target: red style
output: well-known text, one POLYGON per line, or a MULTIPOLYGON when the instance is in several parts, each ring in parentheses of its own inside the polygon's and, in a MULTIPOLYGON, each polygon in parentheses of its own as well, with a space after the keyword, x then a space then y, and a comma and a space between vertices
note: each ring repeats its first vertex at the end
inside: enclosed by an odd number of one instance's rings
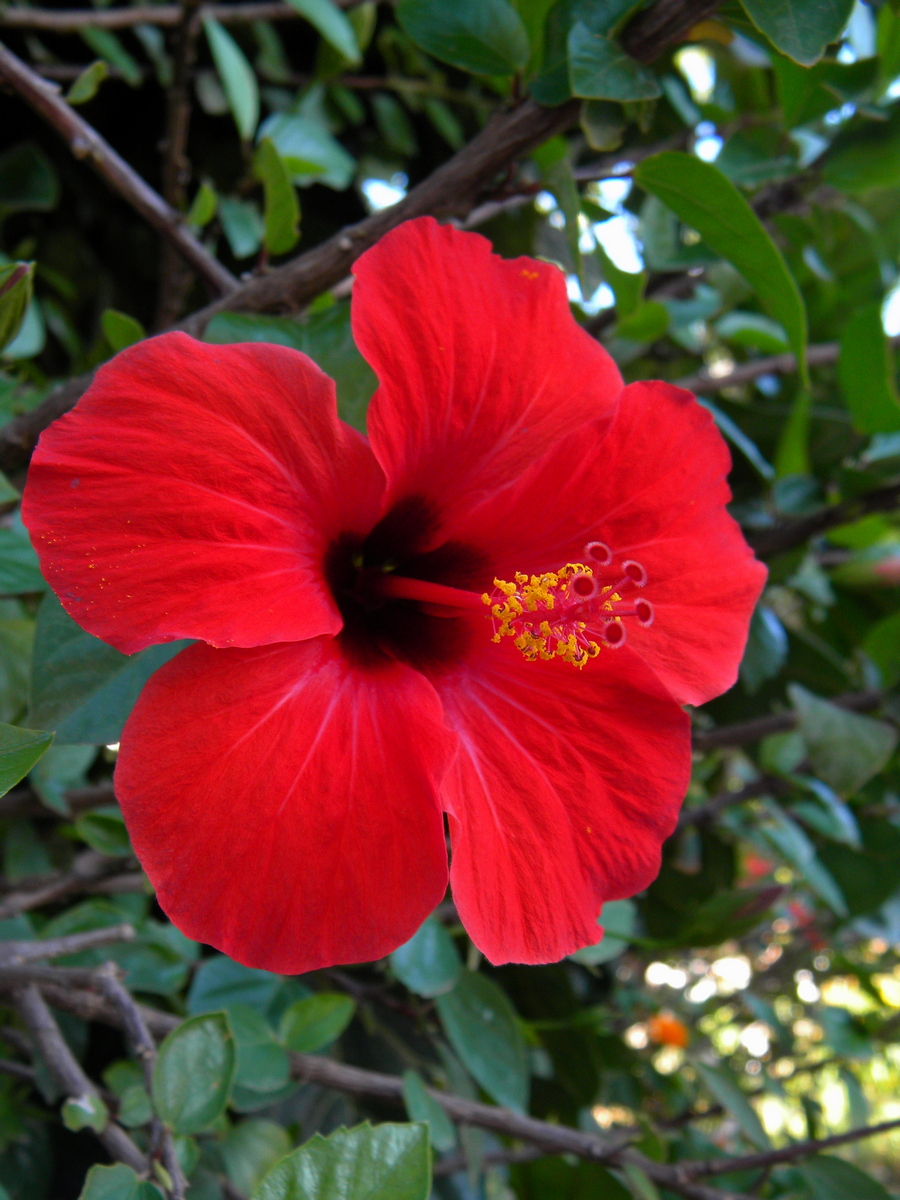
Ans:
POLYGON ((492 962, 550 962, 600 938, 596 917, 603 902, 632 895, 653 880, 688 782, 691 740, 683 703, 702 703, 732 685, 764 574, 726 510, 729 455, 708 414, 689 394, 664 383, 623 384, 613 360, 570 316, 563 275, 549 263, 493 256, 487 240, 421 219, 397 228, 358 261, 352 304, 354 337, 381 381, 369 410, 367 440, 337 419, 334 385, 304 354, 273 345, 206 346, 176 332, 141 342, 105 365, 79 404, 44 433, 32 463, 22 511, 49 581, 78 624, 126 653, 177 638, 198 639, 150 679, 124 730, 114 784, 133 842, 162 906, 179 929, 247 964, 286 974, 381 957, 408 939, 442 898, 449 880, 442 814, 450 821, 454 902, 474 942, 492 962))

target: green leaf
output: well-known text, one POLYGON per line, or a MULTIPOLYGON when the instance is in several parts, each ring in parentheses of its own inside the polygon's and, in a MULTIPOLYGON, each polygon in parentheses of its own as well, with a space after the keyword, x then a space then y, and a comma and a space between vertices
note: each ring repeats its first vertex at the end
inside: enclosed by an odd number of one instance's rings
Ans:
POLYGON ((428 1127, 431 1144, 437 1151, 450 1151, 456 1144, 456 1132, 453 1123, 438 1102, 430 1096, 420 1075, 412 1070, 406 1070, 402 1077, 404 1102, 411 1122, 424 1122, 428 1127))
POLYGON ((454 942, 440 921, 434 917, 429 917, 410 940, 391 954, 390 962, 393 972, 409 990, 421 996, 431 997, 450 991, 456 984, 462 971, 462 964, 454 942))
POLYGON ((94 53, 104 60, 112 67, 119 71, 127 83, 132 87, 139 87, 143 80, 143 74, 139 65, 132 55, 127 51, 118 36, 109 30, 97 28, 86 28, 79 31, 82 38, 94 53))
POLYGON ((209 342, 220 344, 248 341, 273 343, 293 347, 309 355, 325 373, 335 380, 337 391, 339 416, 363 433, 367 407, 377 383, 374 373, 357 349, 352 337, 349 303, 341 302, 297 320, 293 318, 246 314, 218 313, 207 327, 204 337, 209 342))
POLYGON ((83 630, 70 618, 52 593, 47 594, 39 607, 32 670, 30 717, 35 723, 55 729, 60 740, 69 743, 110 744, 119 741, 123 726, 145 683, 154 672, 189 643, 177 642, 151 647, 132 656, 124 655, 83 630))
POLYGON ((79 1200, 163 1200, 162 1194, 153 1183, 141 1181, 136 1173, 129 1167, 123 1164, 116 1164, 112 1166, 94 1166, 89 1170, 84 1187, 79 1196, 79 1200))
POLYGON ((241 139, 248 142, 253 136, 259 119, 259 93, 254 72, 236 42, 220 23, 210 16, 205 16, 203 22, 208 44, 241 139))
POLYGON ((880 121, 852 121, 834 140, 822 167, 822 179, 836 189, 853 194, 873 188, 892 188, 900 184, 900 109, 895 106, 887 110, 887 119, 880 121))
POLYGON ((59 199, 59 183, 54 167, 45 153, 39 146, 31 142, 21 142, 0 154, 0 213, 7 214, 23 211, 49 211, 56 207, 59 199))
POLYGON ((27 531, 17 516, 12 524, 0 529, 0 595, 13 595, 32 594, 47 591, 47 584, 41 573, 38 559, 32 545, 27 531))
POLYGON ((92 764, 97 754, 93 746, 72 745, 56 743, 50 748, 31 772, 29 782, 46 806, 61 814, 68 815, 69 809, 65 794, 69 788, 84 786, 87 782, 85 773, 92 764))
POLYGON ((598 965, 616 958, 626 950, 636 927, 637 909, 633 901, 629 900, 607 902, 603 907, 597 921, 604 931, 604 936, 599 943, 584 947, 568 956, 572 960, 587 965, 598 965))
POLYGON ((356 162, 320 122, 302 114, 290 112, 272 113, 260 126, 260 136, 271 138, 296 184, 303 187, 315 181, 341 191, 350 185, 355 172, 356 162))
POLYGON ((752 22, 777 48, 796 62, 810 67, 819 60, 828 45, 838 39, 848 22, 855 0, 741 0, 742 6, 752 22))
POLYGON ((757 313, 732 310, 717 321, 714 328, 717 334, 724 339, 736 345, 759 350, 764 354, 781 354, 789 348, 785 332, 779 324, 757 313))
POLYGON ((719 1103, 731 1114, 748 1140, 760 1150, 770 1149, 770 1143, 758 1115, 738 1083, 736 1078, 726 1067, 713 1067, 697 1061, 695 1065, 697 1071, 705 1085, 719 1103))
POLYGON ((243 966, 223 955, 219 955, 203 960, 194 975, 187 999, 187 1010, 191 1015, 222 1010, 230 1011, 235 1005, 246 1005, 261 1011, 266 1010, 271 1004, 282 985, 282 978, 269 972, 243 966))
POLYGON ((230 1181, 241 1194, 249 1196, 271 1168, 291 1150, 291 1140, 284 1127, 265 1119, 249 1119, 242 1121, 229 1131, 218 1147, 224 1161, 226 1172, 230 1181))
POLYGON ((529 38, 520 16, 507 0, 456 0, 451 5, 444 0, 399 0, 395 11, 399 24, 414 42, 438 60, 474 74, 504 75, 524 70, 530 56, 529 38))
POLYGON ((329 0, 288 0, 289 4, 312 24, 326 41, 349 63, 356 66, 363 60, 353 27, 346 15, 329 0))
POLYGON ((101 315, 101 325, 104 334, 112 349, 116 353, 140 341, 146 337, 146 332, 140 321, 126 314, 108 307, 101 315))
POLYGON ((758 830, 786 860, 794 866, 812 890, 839 916, 846 916, 848 912, 846 901, 838 885, 827 868, 818 857, 814 846, 803 829, 770 799, 765 805, 768 818, 758 823, 758 830))
POLYGON ((529 1090, 529 1074, 527 1050, 512 1004, 499 986, 482 974, 464 970, 453 991, 437 996, 435 1002, 442 1023, 451 1045, 471 1074, 490 1096, 499 1103, 521 1112, 527 1109, 529 1090))
POLYGON ((221 197, 218 204, 219 218, 231 251, 236 259, 242 259, 254 254, 261 248, 265 230, 265 224, 256 204, 251 201, 242 201, 229 197, 221 197))
POLYGON ((843 709, 815 695, 797 683, 788 686, 788 693, 797 714, 799 728, 809 748, 809 758, 815 773, 840 795, 851 795, 882 769, 896 747, 898 735, 892 727, 879 720, 843 709))
POLYGON ((203 228, 212 220, 216 213, 218 205, 218 194, 210 182, 204 181, 199 188, 196 193, 187 214, 186 219, 189 224, 195 228, 203 228))
POLYGON ((277 1091, 289 1083, 290 1065, 285 1051, 278 1043, 268 1022, 256 1009, 247 1005, 231 1005, 228 1010, 229 1019, 235 1038, 237 1057, 235 1084, 264 1094, 277 1091))
POLYGON ((786 631, 775 613, 766 605, 758 604, 751 619, 747 643, 740 666, 740 677, 747 691, 752 695, 769 679, 775 678, 780 672, 786 660, 789 647, 786 631))
POLYGON ((337 993, 319 993, 293 1003, 282 1016, 279 1037, 288 1050, 300 1053, 312 1053, 329 1045, 340 1036, 352 1020, 356 1007, 355 1003, 350 997, 337 993))
POLYGON ((863 649, 875 663, 879 669, 884 687, 894 687, 900 679, 900 612, 895 612, 878 622, 870 628, 863 642, 863 649))
POLYGON ((15 262, 0 267, 0 350, 10 344, 19 332, 32 299, 34 268, 34 263, 15 262))
POLYGON ((0 795, 5 794, 17 783, 26 776, 50 746, 54 734, 38 730, 22 729, 6 724, 0 724, 0 795))
POLYGON ((634 177, 639 186, 662 201, 686 224, 697 231, 710 248, 733 265, 756 291, 764 308, 784 329, 800 365, 801 379, 806 380, 806 313, 801 295, 784 259, 751 207, 735 186, 716 167, 689 154, 677 151, 665 151, 646 159, 635 168, 634 177))
POLYGON ((290 174, 272 140, 266 136, 260 142, 254 157, 254 173, 263 184, 265 197, 264 214, 265 233, 264 242, 270 254, 279 255, 289 252, 299 239, 300 207, 290 174))
POLYGON ((900 399, 895 382, 895 368, 892 350, 883 328, 880 303, 875 302, 862 306, 848 321, 841 335, 838 376, 845 400, 852 415, 854 427, 863 433, 891 432, 900 430, 900 399))
POLYGON ((109 1111, 100 1096, 86 1094, 78 1097, 71 1097, 63 1104, 61 1113, 64 1126, 75 1133, 87 1127, 99 1133, 105 1128, 109 1120, 109 1111))
POLYGON ((581 98, 614 100, 622 102, 654 99, 663 94, 655 74, 625 52, 616 39, 596 32, 582 21, 576 21, 569 32, 568 41, 569 77, 572 94, 581 98))
POLYGON ((371 98, 371 103, 379 133, 389 149, 402 157, 410 157, 417 152, 417 142, 411 122, 404 108, 396 98, 386 93, 376 91, 371 98))
POLYGON ((626 317, 618 322, 615 330, 616 336, 635 342, 644 343, 651 343, 664 336, 669 326, 669 311, 660 301, 644 301, 626 317))
POLYGON ((76 819, 76 832, 92 849, 111 857, 128 857, 133 853, 121 811, 118 806, 100 806, 82 814, 76 819))
POLYGON ((431 1169, 427 1127, 423 1124, 383 1124, 373 1127, 367 1123, 351 1129, 339 1129, 326 1138, 318 1134, 274 1166, 253 1195, 253 1200, 427 1200, 431 1183, 431 1169))
POLYGON ((234 1036, 224 1013, 214 1013, 188 1019, 170 1033, 160 1047, 153 1074, 152 1095, 155 1108, 160 1117, 176 1134, 198 1133, 212 1125, 225 1110, 235 1073, 236 1053, 234 1036))
POLYGON ((73 82, 65 98, 69 104, 76 105, 83 104, 94 98, 98 91, 101 83, 108 77, 109 69, 106 60, 98 59, 87 67, 73 82))
POLYGON ((805 1162, 797 1168, 815 1200, 889 1200, 889 1194, 881 1184, 857 1167, 843 1159, 828 1155, 818 1155, 805 1162))
POLYGON ((154 1115, 150 1098, 143 1084, 134 1084, 123 1092, 120 1099, 117 1117, 119 1122, 128 1128, 139 1128, 151 1122, 154 1115))

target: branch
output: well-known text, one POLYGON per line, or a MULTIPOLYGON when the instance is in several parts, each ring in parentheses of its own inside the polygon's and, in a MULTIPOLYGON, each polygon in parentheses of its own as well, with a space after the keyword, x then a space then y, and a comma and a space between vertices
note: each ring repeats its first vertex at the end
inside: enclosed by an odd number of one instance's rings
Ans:
POLYGON ((75 858, 69 871, 36 888, 9 893, 0 902, 0 920, 9 918, 63 897, 110 875, 121 868, 123 860, 106 856, 92 850, 87 850, 75 858))
MULTIPOLYGON (((155 1044, 138 1006, 129 992, 120 981, 115 963, 107 963, 94 974, 98 989, 117 1009, 121 1017, 126 1034, 136 1056, 142 1065, 147 1093, 152 1096, 153 1080, 153 1071, 157 1056, 155 1044)), ((173 1182, 172 1200, 183 1200, 187 1184, 179 1164, 171 1134, 158 1118, 154 1118, 151 1143, 160 1146, 160 1159, 173 1182)))
POLYGON ((786 552, 804 544, 807 540, 844 524, 856 521, 872 513, 894 511, 900 504, 900 483, 895 483, 867 491, 853 498, 822 509, 805 517, 791 519, 780 522, 768 529, 756 531, 746 531, 747 540, 759 556, 766 557, 786 552))
MULTIPOLYGON (((0 26, 41 30, 60 33, 73 32, 88 28, 125 29, 144 24, 174 27, 181 21, 182 9, 179 4, 168 5, 82 10, 50 10, 37 8, 17 7, 0 9, 0 26)), ((204 6, 203 12, 224 24, 247 23, 259 20, 274 20, 295 19, 302 15, 298 10, 278 0, 255 3, 215 4, 204 6)))
POLYGON ((822 1139, 815 1139, 793 1144, 771 1151, 735 1158, 680 1163, 679 1168, 682 1172, 693 1177, 699 1175, 708 1176, 768 1167, 812 1156, 828 1149, 881 1134, 900 1127, 900 1119, 894 1119, 874 1125, 858 1128, 822 1139))
POLYGON ((190 230, 179 213, 169 206, 116 152, 97 131, 60 97, 58 87, 45 81, 0 43, 0 79, 4 80, 61 135, 76 158, 89 158, 92 166, 114 190, 170 242, 210 286, 215 294, 226 295, 238 287, 235 277, 210 254, 190 230))
MULTIPOLYGON (((796 727, 797 721, 796 712, 785 712, 761 717, 706 731, 694 731, 692 738, 694 748, 703 751, 725 746, 739 745, 760 740, 772 734, 788 731, 796 727)), ((879 690, 846 693, 830 698, 830 703, 850 711, 869 712, 879 707, 884 702, 884 694, 879 690)))
MULTIPOLYGON (((37 986, 33 984, 13 994, 14 1004, 55 1080, 69 1097, 75 1099, 85 1098, 100 1099, 99 1091, 81 1068, 64 1039, 37 986)), ((147 1159, 121 1126, 111 1121, 97 1135, 112 1157, 126 1164, 140 1174, 146 1174, 150 1168, 147 1159)))
POLYGON ((135 929, 126 923, 108 927, 40 941, 0 941, 0 968, 22 965, 44 959, 61 957, 91 949, 133 941, 136 936, 135 929))
POLYGON ((688 826, 696 826, 713 820, 724 810, 748 800, 771 794, 782 794, 790 789, 785 781, 769 776, 764 776, 758 780, 754 781, 735 791, 725 790, 715 794, 702 804, 688 808, 683 808, 680 814, 676 832, 688 826))

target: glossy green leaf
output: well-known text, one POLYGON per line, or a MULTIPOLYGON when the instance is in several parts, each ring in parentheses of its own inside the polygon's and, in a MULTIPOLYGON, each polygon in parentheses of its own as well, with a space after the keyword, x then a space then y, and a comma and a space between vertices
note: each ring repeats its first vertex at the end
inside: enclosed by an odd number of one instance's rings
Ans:
POLYGON ((253 1195, 253 1200, 427 1200, 431 1184, 431 1169, 427 1127, 423 1124, 385 1124, 374 1126, 364 1124, 351 1129, 339 1129, 326 1138, 318 1134, 285 1158, 270 1171, 253 1195))
POLYGON ((326 41, 349 63, 355 66, 359 64, 362 58, 353 27, 346 15, 329 0, 288 0, 291 6, 311 23, 326 41))
POLYGON ((795 61, 809 67, 820 59, 827 46, 839 38, 849 19, 853 6, 853 0, 741 0, 742 7, 759 30, 767 36, 774 46, 795 61))
POLYGON ((240 136, 245 142, 252 138, 259 120, 259 91, 254 73, 243 53, 233 38, 219 22, 209 15, 203 19, 207 41, 240 136))
POLYGON ((136 343, 146 337, 146 332, 140 322, 127 314, 108 307, 101 315, 101 324, 104 334, 112 349, 116 353, 136 343))
POLYGON ((453 1123, 439 1103, 430 1096, 420 1075, 411 1069, 403 1072, 403 1098, 409 1118, 414 1122, 424 1122, 428 1127, 431 1144, 437 1151, 450 1151, 456 1144, 456 1132, 453 1123))
POLYGON ((882 1184, 853 1164, 835 1156, 827 1155, 816 1155, 799 1166, 799 1171, 814 1200, 889 1200, 889 1194, 882 1184))
POLYGON ((263 184, 265 197, 264 214, 264 243, 270 254, 279 255, 291 250, 299 239, 300 207, 290 174, 270 137, 265 137, 260 142, 254 157, 254 173, 263 184))
POLYGON ((0 351, 14 340, 22 325, 33 295, 34 264, 21 262, 0 266, 0 351))
POLYGON ((764 354, 780 354, 788 349, 788 341, 783 328, 776 322, 757 313, 733 310, 719 319, 715 324, 715 331, 719 336, 735 345, 759 350, 764 354))
POLYGON ((117 806, 102 806, 81 814, 76 821, 76 832, 92 849, 111 857, 128 857, 133 853, 121 811, 117 806))
POLYGON ((743 1133, 760 1151, 770 1149, 769 1139, 755 1110, 734 1075, 726 1067, 713 1067, 701 1062, 696 1062, 695 1067, 702 1081, 715 1098, 735 1120, 743 1133))
POLYGON ((798 684, 790 684, 788 692, 798 718, 798 726, 808 746, 810 761, 816 774, 841 795, 850 795, 860 788, 885 765, 896 747, 898 734, 893 727, 882 721, 838 707, 815 695, 798 684))
POLYGON ((597 920, 598 925, 603 928, 604 934, 600 942, 584 947, 568 956, 574 961, 593 966, 610 961, 624 953, 635 930, 637 918, 637 910, 633 901, 627 900, 606 902, 597 920))
POLYGON ((233 1127, 219 1144, 219 1148, 229 1180, 242 1195, 249 1196, 271 1168, 291 1150, 291 1140, 284 1127, 269 1120, 255 1118, 243 1120, 233 1127))
POLYGON ((654 73, 626 53, 617 40, 597 32, 582 21, 576 21, 569 32, 568 47, 570 87, 573 95, 584 98, 614 100, 622 102, 654 99, 662 94, 659 83, 654 73))
POLYGON ((109 76, 109 68, 107 62, 102 59, 98 59, 87 67, 75 80, 66 94, 66 99, 69 104, 74 105, 84 104, 95 97, 101 84, 109 76))
POLYGON ((529 39, 520 16, 507 0, 456 0, 452 5, 440 0, 399 0, 396 9, 397 18, 402 28, 416 44, 439 60, 463 70, 477 74, 496 75, 510 74, 524 69, 530 57, 529 39))
POLYGON ((391 954, 390 962, 393 972, 409 990, 421 996, 431 997, 450 991, 458 981, 462 970, 462 963, 453 940, 440 921, 434 917, 429 917, 410 940, 391 954))
POLYGON ((350 997, 337 993, 327 993, 323 992, 297 1001, 283 1013, 280 1029, 280 1038, 287 1049, 300 1053, 312 1053, 329 1045, 340 1036, 352 1020, 356 1007, 355 1003, 350 997))
POLYGON ((89 1170, 84 1187, 79 1196, 79 1200, 163 1200, 162 1192, 152 1183, 140 1180, 139 1176, 129 1167, 123 1164, 116 1164, 112 1166, 93 1166, 89 1170))
POLYGON ((870 628, 863 643, 863 649, 875 663, 879 669, 885 687, 894 687, 900 679, 900 613, 895 612, 885 617, 870 628))
POLYGON ((107 62, 112 68, 116 69, 131 87, 139 87, 143 80, 143 72, 135 59, 126 49, 119 37, 109 29, 87 27, 80 30, 80 35, 94 53, 107 62))
POLYGON ((220 1010, 230 1011, 235 1005, 247 1005, 261 1012, 268 1009, 282 985, 282 978, 269 972, 246 967, 221 954, 204 960, 195 972, 187 998, 187 1009, 192 1015, 220 1010))
POLYGON ((66 613, 54 595, 49 592, 39 607, 32 672, 32 704, 30 717, 36 723, 56 730, 59 741, 110 745, 119 741, 123 725, 148 678, 188 643, 181 642, 152 647, 133 656, 126 656, 82 630, 66 613))
POLYGON ((274 1092, 284 1087, 289 1081, 289 1062, 284 1049, 280 1046, 268 1021, 254 1008, 248 1005, 233 1004, 228 1007, 229 1022, 235 1037, 237 1056, 235 1084, 262 1093, 274 1092))
POLYGON ((218 206, 218 194, 211 183, 204 181, 198 189, 192 202, 186 218, 189 224, 196 228, 203 228, 212 220, 216 213, 218 206))
POLYGON ((494 1100, 517 1111, 526 1111, 529 1097, 529 1074, 527 1050, 514 1009, 505 993, 496 983, 479 973, 464 970, 453 990, 437 996, 435 1002, 443 1027, 452 1046, 470 1073, 494 1100))
POLYGON ((895 381, 895 367, 892 349, 885 335, 881 317, 881 306, 876 302, 861 307, 846 324, 841 336, 838 376, 845 400, 852 415, 854 427, 862 433, 890 432, 900 430, 900 400, 895 381))
POLYGON ((41 593, 47 590, 47 584, 41 573, 39 563, 28 534, 18 517, 11 524, 0 529, 0 595, 16 595, 41 593))
POLYGON ((765 803, 767 818, 758 823, 758 830, 770 843, 799 873, 813 892, 839 916, 846 916, 848 912, 846 901, 836 881, 816 853, 815 846, 803 829, 776 804, 770 800, 765 803))
POLYGON ((882 121, 852 121, 834 140, 822 166, 822 176, 825 182, 836 189, 853 194, 861 193, 874 188, 891 188, 900 185, 900 110, 895 106, 886 112, 887 119, 882 121))
POLYGON ((256 204, 251 201, 241 201, 231 197, 221 197, 218 204, 218 213, 221 224, 232 253, 236 259, 243 259, 257 253, 262 245, 265 229, 265 223, 256 204))
POLYGON ((755 609, 751 620, 748 638, 740 668, 740 677, 747 691, 753 695, 768 680, 776 677, 784 666, 789 648, 787 633, 777 615, 766 605, 759 604, 755 609))
POLYGON ((634 177, 639 186, 662 201, 686 224, 698 232, 710 248, 733 265, 755 290, 764 308, 786 331, 791 347, 801 364, 801 375, 805 377, 807 325, 804 304, 796 283, 783 257, 747 201, 733 184, 714 166, 688 154, 676 151, 666 151, 646 159, 635 168, 634 177))
POLYGON ((64 1103, 61 1111, 62 1121, 66 1128, 74 1132, 84 1129, 90 1129, 99 1133, 105 1128, 109 1121, 109 1111, 100 1096, 96 1095, 85 1094, 81 1096, 68 1098, 64 1103))
POLYGON ((36 730, 20 728, 5 724, 0 724, 0 795, 4 794, 29 773, 51 744, 53 737, 52 733, 36 730))
POLYGON ((234 1077, 236 1062, 235 1039, 224 1013, 214 1013, 188 1019, 170 1033, 160 1047, 153 1074, 152 1094, 154 1105, 161 1119, 177 1134, 189 1134, 201 1132, 215 1122, 225 1109, 234 1077))
POLYGON ((260 136, 271 138, 291 175, 294 183, 303 186, 317 182, 341 191, 352 182, 356 165, 355 160, 320 122, 300 113, 278 112, 266 118, 260 128, 260 136))

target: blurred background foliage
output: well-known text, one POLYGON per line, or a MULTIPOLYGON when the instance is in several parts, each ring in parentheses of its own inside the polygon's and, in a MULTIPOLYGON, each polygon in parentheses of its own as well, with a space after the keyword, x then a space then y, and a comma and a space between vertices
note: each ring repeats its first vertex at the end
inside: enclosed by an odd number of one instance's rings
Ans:
POLYGON ((733 513, 771 569, 735 688, 694 714, 695 769, 680 828, 667 844, 660 878, 642 895, 604 908, 605 940, 554 966, 490 968, 467 940, 449 898, 409 944, 379 963, 288 979, 245 968, 185 938, 165 920, 131 851, 110 783, 121 726, 147 677, 179 648, 158 646, 128 659, 78 629, 47 589, 17 512, 30 437, 111 353, 186 316, 208 300, 205 284, 133 206, 88 169, 84 144, 51 131, 21 81, 0 92, 0 406, 0 459, 0 787, 0 1199, 152 1200, 186 1193, 197 1200, 363 1199, 530 1200, 710 1200, 739 1193, 804 1200, 881 1200, 900 1189, 900 701, 900 410, 893 350, 900 328, 900 7, 892 0, 661 0, 648 6, 620 0, 400 0, 395 5, 304 0, 113 7, 98 0, 93 10, 11 3, 0 9, 1 36, 31 80, 43 79, 179 213, 206 253, 241 281, 201 332, 209 342, 273 341, 306 351, 336 380, 343 417, 362 429, 375 378, 351 342, 347 280, 333 279, 299 312, 285 298, 244 306, 242 289, 374 213, 387 214, 440 166, 536 100, 566 116, 453 203, 455 220, 488 236, 501 255, 539 254, 565 270, 574 316, 615 355, 627 379, 686 381, 710 410, 733 451, 733 513), (657 9, 669 24, 652 57, 629 55, 635 27, 657 9), (886 1122, 884 1133, 807 1144, 886 1122), (136 996, 160 1054, 134 1024, 136 996), (477 1107, 440 1103, 428 1087, 477 1107))

